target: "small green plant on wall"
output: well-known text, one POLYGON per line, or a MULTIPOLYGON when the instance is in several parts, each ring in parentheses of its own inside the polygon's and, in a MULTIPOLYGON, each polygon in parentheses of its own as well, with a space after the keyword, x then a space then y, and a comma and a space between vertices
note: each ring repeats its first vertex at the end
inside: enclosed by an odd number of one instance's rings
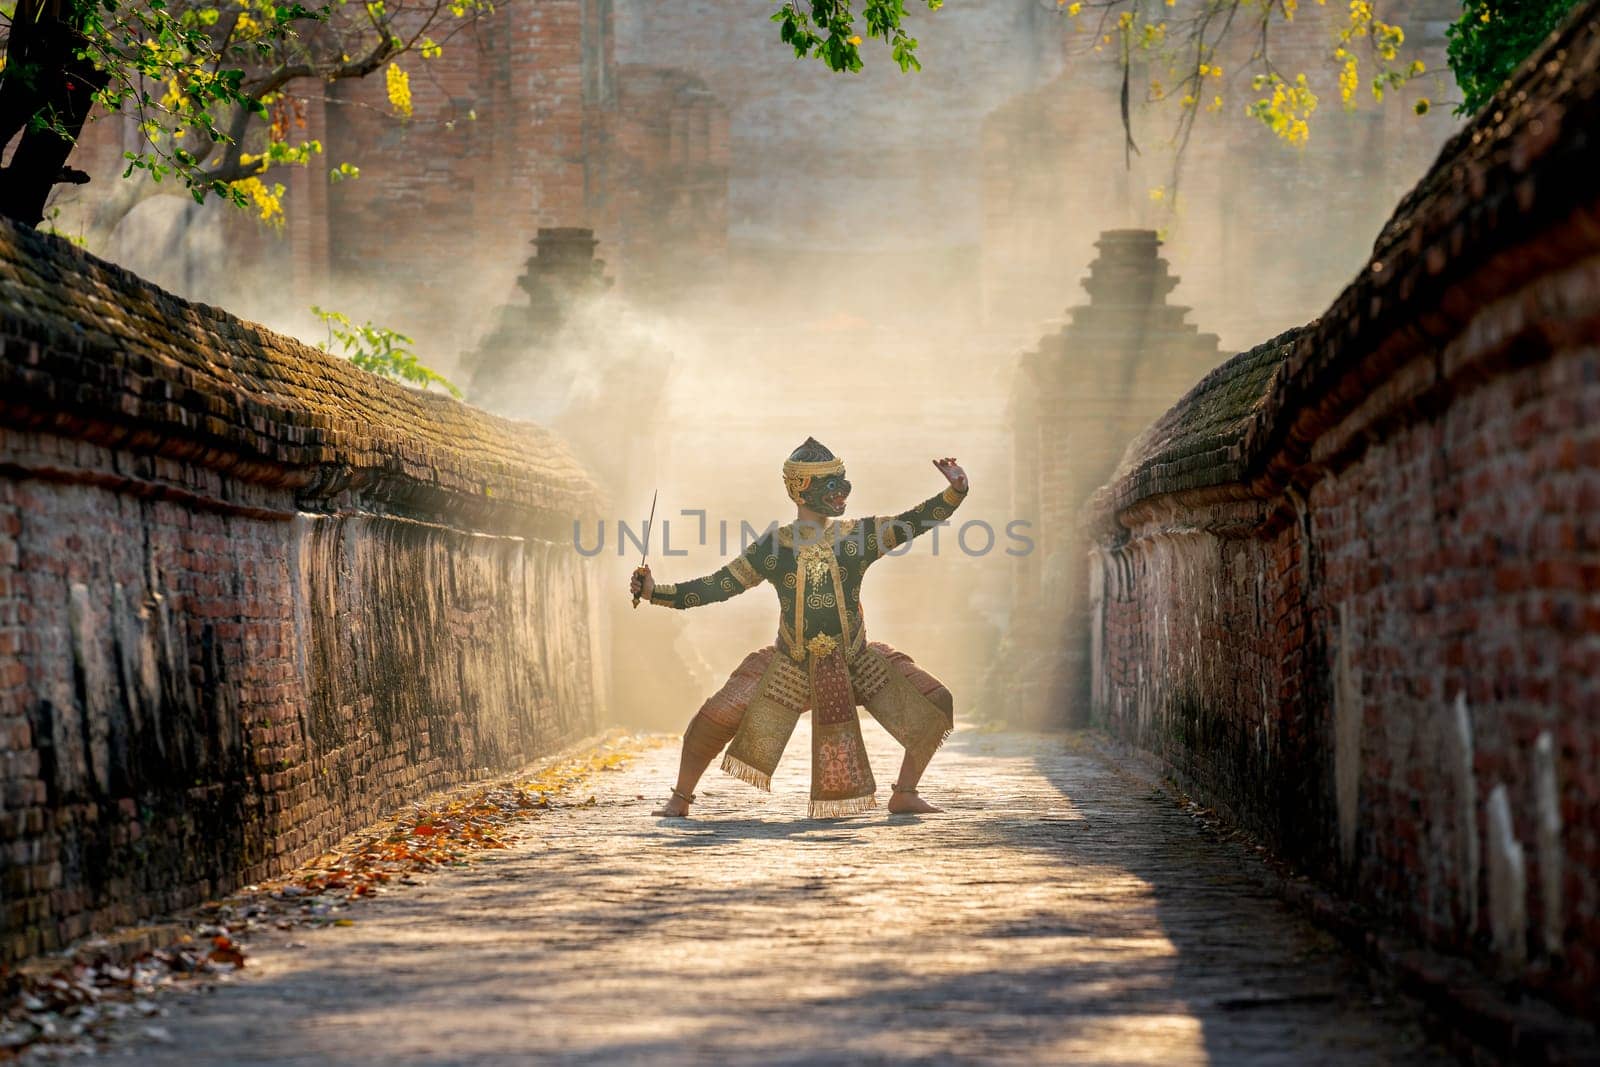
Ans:
POLYGON ((359 368, 378 375, 416 385, 426 390, 437 383, 458 400, 462 395, 460 390, 446 378, 422 363, 410 348, 415 343, 412 338, 393 330, 375 325, 369 321, 357 326, 347 315, 313 305, 310 310, 323 321, 328 330, 328 340, 321 347, 326 351, 335 352, 334 343, 339 345, 337 352, 359 368))
POLYGON ((1486 104, 1527 56, 1533 53, 1563 23, 1577 0, 1464 0, 1462 17, 1448 29, 1448 53, 1450 66, 1465 97, 1455 112, 1465 115, 1474 114, 1486 104))

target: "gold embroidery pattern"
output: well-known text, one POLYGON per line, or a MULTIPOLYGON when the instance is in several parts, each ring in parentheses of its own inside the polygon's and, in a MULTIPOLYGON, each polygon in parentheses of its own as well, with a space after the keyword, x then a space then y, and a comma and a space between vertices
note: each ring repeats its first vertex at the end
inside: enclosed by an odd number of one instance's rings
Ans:
MULTIPOLYGON (((829 537, 837 530, 837 524, 831 524, 821 530, 817 542, 808 542, 796 550, 797 572, 801 577, 796 583, 796 593, 794 611, 794 636, 796 640, 790 654, 797 662, 804 659, 805 625, 805 612, 812 595, 807 588, 812 585, 820 585, 834 561, 829 537)), ((796 525, 779 529, 780 543, 787 532, 792 543, 800 531, 796 525)))
POLYGON ((671 583, 656 583, 651 598, 651 602, 658 605, 675 606, 676 586, 671 583))
POLYGON ((880 555, 885 554, 909 540, 912 531, 908 529, 908 524, 896 519, 889 519, 881 521, 879 529, 879 540, 881 547, 880 555))
POLYGON ((841 530, 851 523, 828 521, 821 528, 814 524, 797 522, 779 527, 776 533, 777 544, 783 548, 800 549, 821 545, 830 545, 836 541, 841 530))
POLYGON ((809 545, 796 551, 798 563, 808 585, 820 584, 827 575, 830 562, 833 556, 832 545, 824 544, 809 545))
POLYGON ((785 572, 775 583, 779 585, 782 616, 792 616, 792 623, 780 617, 780 638, 791 659, 798 663, 806 659, 806 610, 835 609, 839 614, 841 643, 852 649, 860 644, 859 614, 850 610, 839 553, 859 557, 864 546, 872 543, 869 538, 872 527, 859 520, 852 519, 828 524, 815 534, 794 524, 778 528, 776 540, 779 545, 793 550, 796 561, 794 570, 785 572), (788 591, 793 591, 794 601, 790 604, 788 591))
POLYGON ((830 554, 828 563, 834 592, 831 596, 824 596, 825 606, 837 606, 842 636, 848 645, 851 634, 850 621, 843 588, 842 577, 837 559, 830 554))
POLYGON ((869 652, 864 645, 853 654, 849 664, 851 678, 858 699, 864 702, 876 696, 889 681, 888 672, 892 669, 885 657, 875 652, 869 652))
POLYGON ((760 583, 762 579, 753 566, 742 557, 737 557, 728 564, 729 571, 742 588, 748 589, 760 583))
POLYGON ((686 592, 682 598, 682 603, 685 608, 699 606, 703 603, 703 599, 700 594, 693 592, 686 592))
POLYGON ((856 767, 865 760, 855 737, 841 730, 839 736, 822 740, 818 745, 814 772, 817 777, 817 791, 825 793, 845 793, 861 787, 856 780, 856 767))
POLYGON ((794 622, 792 632, 793 640, 791 650, 791 655, 797 662, 803 660, 805 656, 804 643, 805 639, 805 604, 803 595, 796 594, 795 599, 794 622))
POLYGON ((775 700, 759 696, 752 701, 739 730, 724 755, 722 769, 727 773, 764 791, 771 791, 771 775, 776 768, 801 713, 783 706, 775 700))
POLYGON ((836 641, 832 636, 825 633, 819 633, 810 639, 807 646, 812 655, 819 657, 825 657, 833 653, 838 646, 836 641))
MULTIPOLYGON (((795 661, 795 666, 786 663, 785 666, 798 670, 797 664, 806 658, 806 647, 795 639, 794 632, 787 622, 780 621, 778 642, 781 647, 788 650, 791 659, 795 661)), ((847 658, 859 655, 866 646, 865 633, 859 616, 851 613, 849 631, 851 635, 846 652, 847 658)))
POLYGON ((779 657, 773 657, 776 665, 768 676, 766 696, 794 711, 802 711, 809 702, 809 678, 800 668, 779 657))
POLYGON ((966 493, 957 490, 954 486, 948 486, 941 495, 942 499, 953 508, 957 507, 964 500, 966 493))

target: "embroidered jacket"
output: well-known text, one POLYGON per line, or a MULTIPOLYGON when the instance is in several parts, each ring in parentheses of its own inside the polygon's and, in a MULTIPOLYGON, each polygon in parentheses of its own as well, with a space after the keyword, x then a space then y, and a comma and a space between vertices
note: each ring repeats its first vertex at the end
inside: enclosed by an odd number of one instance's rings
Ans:
POLYGON ((767 532, 739 555, 714 573, 682 583, 656 583, 651 603, 682 609, 724 601, 765 581, 772 582, 780 603, 778 647, 796 662, 803 661, 811 648, 824 653, 839 645, 851 652, 865 640, 859 587, 868 566, 951 516, 967 494, 951 487, 897 516, 831 521, 823 528, 793 523, 767 532))

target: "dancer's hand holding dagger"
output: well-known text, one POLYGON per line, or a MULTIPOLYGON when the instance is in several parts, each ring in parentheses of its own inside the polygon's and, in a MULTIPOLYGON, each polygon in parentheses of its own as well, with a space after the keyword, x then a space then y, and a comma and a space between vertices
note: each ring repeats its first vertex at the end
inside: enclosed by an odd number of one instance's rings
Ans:
POLYGON ((650 514, 644 527, 644 549, 641 554, 641 563, 633 573, 630 584, 630 590, 632 594, 632 606, 636 609, 641 599, 649 599, 653 594, 655 582, 645 561, 648 553, 649 538, 659 490, 653 494, 650 514))

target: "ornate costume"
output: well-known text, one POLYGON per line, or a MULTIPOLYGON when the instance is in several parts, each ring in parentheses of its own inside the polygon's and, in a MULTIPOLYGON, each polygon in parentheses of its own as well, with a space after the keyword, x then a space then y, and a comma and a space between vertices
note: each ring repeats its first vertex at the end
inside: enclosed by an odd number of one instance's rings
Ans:
MULTIPOLYGON (((876 788, 860 731, 857 704, 863 705, 908 751, 927 761, 953 726, 950 692, 906 656, 881 643, 866 641, 860 587, 867 568, 893 550, 949 518, 966 496, 952 486, 898 516, 827 522, 825 526, 797 523, 770 530, 717 572, 689 582, 655 585, 651 603, 681 609, 724 601, 765 581, 777 591, 780 613, 776 644, 751 654, 718 693, 704 704, 686 736, 685 747, 729 744, 722 766, 725 771, 765 791, 801 713, 814 711, 811 816, 832 818, 874 808, 876 788)), ((791 498, 824 515, 840 515, 849 487, 840 461, 810 439, 784 467, 785 484, 791 498)))

